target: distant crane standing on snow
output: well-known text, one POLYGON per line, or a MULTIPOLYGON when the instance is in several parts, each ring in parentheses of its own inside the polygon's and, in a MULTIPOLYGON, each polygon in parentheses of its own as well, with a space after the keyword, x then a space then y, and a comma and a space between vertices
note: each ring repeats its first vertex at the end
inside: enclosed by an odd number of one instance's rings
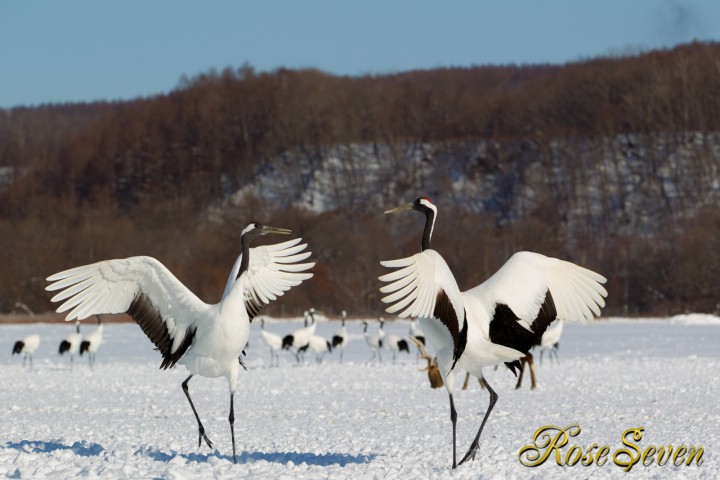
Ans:
POLYGON ((475 438, 460 464, 475 456, 483 428, 498 397, 483 376, 482 368, 504 362, 514 372, 519 365, 518 361, 538 340, 552 321, 556 319, 591 321, 600 314, 607 293, 601 284, 607 280, 600 275, 572 263, 530 252, 517 252, 492 276, 482 284, 462 293, 443 257, 429 246, 438 209, 427 197, 423 197, 384 213, 414 210, 423 213, 426 218, 420 253, 407 258, 381 262, 382 266, 398 269, 379 278, 388 284, 379 290, 386 295, 381 301, 393 304, 386 309, 390 313, 400 312, 399 318, 418 318, 427 338, 437 353, 439 366, 449 395, 453 436, 453 469, 456 465, 456 411, 453 398, 455 368, 467 371, 479 379, 489 391, 490 402, 475 438))
POLYGON ((37 334, 32 334, 25 337, 21 340, 16 341, 13 347, 12 355, 19 354, 23 354, 23 366, 25 366, 28 359, 31 368, 33 364, 33 355, 40 342, 40 336, 37 334))
POLYGON ((382 359, 380 351, 383 345, 383 340, 382 321, 381 319, 379 333, 375 335, 368 334, 367 330, 368 326, 367 320, 362 322, 364 327, 363 330, 365 340, 368 345, 373 350, 373 354, 371 358, 366 363, 370 362, 377 356, 380 363, 382 363, 382 359))
POLYGON ((324 338, 318 335, 311 335, 309 339, 308 344, 309 348, 315 352, 316 356, 316 363, 322 363, 322 360, 325 354, 332 351, 332 346, 330 342, 324 338))
MULTIPOLYGON (((557 359, 557 351, 559 344, 559 340, 562 334, 563 326, 563 321, 559 320, 556 324, 546 330, 542 337, 534 347, 540 349, 540 361, 542 364, 542 356, 545 350, 549 350, 549 357, 552 358, 553 352, 557 359)), ((534 370, 534 355, 529 351, 525 356, 520 359, 520 373, 515 388, 517 389, 521 388, 522 380, 527 366, 529 370, 531 379, 531 390, 536 389, 536 378, 534 370)))
POLYGON ((250 248, 250 243, 258 237, 270 234, 291 234, 290 230, 264 226, 254 221, 245 227, 240 238, 242 252, 238 257, 232 269, 221 301, 214 305, 205 304, 188 289, 158 260, 148 256, 104 261, 71 269, 48 277, 51 283, 46 289, 50 291, 62 290, 51 301, 66 301, 58 308, 58 312, 70 311, 65 319, 82 319, 94 314, 127 313, 139 324, 143 331, 161 352, 163 360, 159 368, 166 369, 177 364, 184 365, 190 374, 181 385, 198 423, 198 447, 205 441, 209 448, 213 448, 189 394, 188 383, 193 376, 199 375, 212 378, 226 377, 230 392, 230 410, 229 419, 233 451, 233 463, 237 461, 234 428, 234 395, 237 385, 237 376, 241 365, 240 356, 249 336, 249 323, 263 307, 294 286, 311 277, 312 273, 301 273, 311 268, 315 263, 297 263, 307 258, 311 252, 300 253, 308 246, 297 239, 281 243, 250 248))
POLYGON ((75 333, 70 334, 63 339, 59 345, 58 352, 61 355, 68 353, 70 356, 71 367, 73 364, 74 358, 74 354, 78 352, 82 338, 80 331, 79 321, 76 321, 75 329, 75 333))
POLYGON ((341 315, 342 315, 341 322, 341 328, 337 330, 334 334, 332 338, 332 349, 340 349, 340 363, 342 363, 343 357, 343 353, 344 349, 347 344, 348 340, 348 334, 347 329, 345 324, 347 313, 345 310, 342 310, 341 315))
POLYGON ((85 338, 81 341, 79 350, 81 357, 86 351, 88 354, 89 366, 94 366, 96 358, 96 353, 102 343, 103 337, 103 326, 101 316, 96 315, 98 326, 96 330, 85 336, 85 338))
POLYGON ((409 335, 417 340, 424 346, 425 344, 425 338, 424 334, 421 329, 417 325, 417 320, 413 318, 410 324, 409 335))
POLYGON ((295 355, 297 363, 301 362, 300 354, 305 352, 309 347, 310 337, 315 334, 316 326, 314 316, 314 307, 309 310, 304 312, 304 327, 293 331, 293 332, 283 337, 282 344, 282 350, 289 350, 295 355))
POLYGON ((265 319, 261 317, 261 332, 260 330, 261 337, 270 350, 271 356, 271 365, 279 365, 279 356, 277 352, 282 348, 282 338, 278 335, 265 330, 265 319))
POLYGON ((561 319, 557 324, 547 330, 543 335, 539 346, 540 352, 540 364, 542 365, 543 352, 548 351, 548 358, 552 359, 554 354, 555 359, 559 362, 558 352, 560 339, 562 335, 564 326, 564 323, 561 319))
POLYGON ((386 334, 384 331, 384 319, 380 318, 380 326, 382 341, 382 346, 392 352, 393 365, 396 360, 396 353, 403 351, 409 353, 409 345, 408 341, 400 336, 392 334, 386 334))

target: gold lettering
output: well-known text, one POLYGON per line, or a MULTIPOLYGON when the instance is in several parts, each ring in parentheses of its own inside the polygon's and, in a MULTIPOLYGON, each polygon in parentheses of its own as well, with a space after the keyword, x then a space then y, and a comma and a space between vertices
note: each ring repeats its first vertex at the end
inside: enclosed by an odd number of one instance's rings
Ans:
POLYGON ((661 446, 658 451, 657 464, 660 466, 664 466, 670 458, 673 450, 673 446, 661 446))
POLYGON ((698 466, 702 465, 703 462, 702 457, 704 452, 704 448, 702 446, 697 449, 693 446, 690 446, 690 449, 688 453, 688 458, 686 464, 689 466, 692 462, 693 458, 695 458, 697 467, 698 466))
POLYGON ((642 440, 644 433, 644 427, 631 428, 624 431, 621 436, 623 447, 612 452, 610 446, 593 443, 584 450, 580 444, 568 445, 571 437, 577 437, 581 432, 581 427, 577 424, 571 424, 564 428, 553 425, 544 426, 535 431, 533 438, 533 443, 520 449, 518 456, 520 463, 528 467, 535 467, 544 463, 554 454, 557 465, 562 466, 574 466, 578 464, 589 466, 595 463, 599 466, 605 465, 611 457, 616 466, 622 467, 626 473, 631 471, 634 466, 641 462, 646 468, 656 462, 658 466, 663 466, 670 462, 673 466, 690 465, 694 462, 698 466, 703 464, 704 447, 681 445, 674 447, 670 445, 658 445, 652 444, 642 450, 638 444, 642 440), (563 455, 563 448, 567 446, 567 451, 563 455))
POLYGON ((584 466, 588 466, 592 464, 593 462, 593 450, 597 449, 599 444, 595 443, 594 443, 586 450, 586 454, 583 458, 582 465, 584 466))
POLYGON ((596 456, 596 464, 599 466, 603 466, 607 461, 607 457, 610 451, 610 449, 608 445, 603 445, 598 452, 596 456))
POLYGON ((629 429, 623 432, 622 439, 623 444, 635 451, 636 456, 633 456, 632 452, 628 449, 620 449, 616 451, 613 456, 613 460, 615 464, 624 468, 625 472, 629 472, 632 468, 640 459, 640 449, 630 440, 639 441, 642 439, 642 432, 644 431, 644 427, 638 427, 640 428, 629 429), (627 460, 624 460, 619 457, 627 455, 627 460))
POLYGON ((572 445, 569 449, 565 459, 565 465, 572 466, 576 465, 583 457, 581 447, 577 445, 572 445), (571 456, 576 453, 575 459, 571 456))
POLYGON ((539 466, 545 462, 553 451, 555 452, 556 463, 563 466, 560 448, 564 447, 568 442, 568 435, 575 436, 579 434, 581 430, 578 424, 573 424, 563 429, 555 425, 543 426, 534 433, 532 445, 527 445, 520 450, 518 456, 521 463, 526 466, 531 467, 539 466))
POLYGON ((673 463, 676 467, 682 464, 684 460, 683 456, 684 456, 688 449, 684 446, 682 445, 677 448, 677 449, 673 458, 673 463))
POLYGON ((651 445, 647 447, 642 456, 642 463, 644 466, 648 466, 652 464, 654 460, 654 458, 653 457, 657 450, 655 446, 651 445))

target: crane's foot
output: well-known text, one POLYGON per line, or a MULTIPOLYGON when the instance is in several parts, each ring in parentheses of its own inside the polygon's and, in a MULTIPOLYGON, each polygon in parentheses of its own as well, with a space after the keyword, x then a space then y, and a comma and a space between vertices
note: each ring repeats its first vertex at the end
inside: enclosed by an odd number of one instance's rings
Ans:
POLYGON ((465 462, 469 460, 474 460, 478 449, 479 447, 478 443, 473 443, 468 451, 458 464, 458 465, 462 465, 465 462))
POLYGON ((198 446, 199 449, 202 443, 202 440, 206 440, 205 441, 208 447, 212 449, 213 448, 213 444, 212 443, 206 435, 203 427, 200 427, 199 429, 198 446))

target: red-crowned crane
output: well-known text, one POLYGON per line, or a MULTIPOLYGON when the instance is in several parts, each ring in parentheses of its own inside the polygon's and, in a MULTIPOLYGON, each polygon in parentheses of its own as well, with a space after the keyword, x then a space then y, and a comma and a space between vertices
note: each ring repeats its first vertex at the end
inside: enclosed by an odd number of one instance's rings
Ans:
POLYGON ((291 351, 294 355, 298 363, 300 363, 301 359, 300 355, 304 353, 309 347, 310 337, 314 335, 317 326, 315 322, 314 313, 314 307, 309 310, 304 312, 304 327, 297 329, 283 337, 282 342, 282 349, 291 351))
POLYGON ((87 351, 89 364, 91 366, 95 365, 96 353, 103 341, 103 326, 101 317, 97 314, 96 316, 98 324, 98 328, 89 334, 85 335, 80 344, 79 352, 81 356, 87 351))
POLYGON ((537 341, 554 319, 591 321, 600 314, 607 291, 600 285, 607 280, 601 275, 569 262, 530 252, 515 253, 489 280, 462 293, 442 255, 429 247, 438 209, 426 196, 412 202, 385 212, 389 213, 412 210, 422 213, 426 218, 420 252, 408 258, 381 262, 382 266, 397 269, 379 278, 388 284, 379 289, 386 295, 381 301, 392 305, 386 309, 390 313, 399 312, 399 318, 417 318, 428 340, 437 353, 439 366, 449 395, 453 436, 452 467, 456 468, 456 411, 453 398, 455 370, 465 370, 482 381, 490 395, 490 402, 476 435, 460 464, 475 456, 483 428, 498 397, 483 376, 482 368, 505 362, 512 371, 519 366, 518 361, 537 341))
POLYGON ((262 339, 270 351, 271 357, 271 366, 275 365, 279 367, 279 357, 278 352, 282 347, 282 338, 278 335, 265 330, 265 319, 261 317, 261 328, 260 333, 262 339))
POLYGON ((374 335, 367 332, 368 326, 367 321, 363 320, 363 332, 365 340, 367 344, 373 351, 373 355, 366 363, 370 362, 377 356, 380 363, 382 363, 381 350, 383 346, 383 321, 384 320, 380 319, 380 327, 378 333, 374 335))
POLYGON ((392 360, 394 365, 396 359, 396 353, 401 352, 409 353, 409 341, 401 336, 387 333, 384 332, 384 320, 381 318, 380 322, 381 328, 380 334, 382 338, 382 347, 392 351, 392 360))
POLYGON ((344 310, 342 310, 341 315, 341 328, 337 330, 334 334, 332 338, 332 349, 340 349, 340 358, 339 360, 342 364, 343 357, 343 353, 344 349, 347 344, 349 336, 347 330, 345 323, 346 322, 347 312, 344 310))
POLYGON ((70 334, 63 339, 60 343, 58 348, 58 352, 61 356, 67 353, 70 355, 70 362, 72 367, 74 360, 74 356, 79 350, 80 345, 82 340, 82 335, 80 331, 80 326, 78 321, 76 321, 75 329, 75 333, 70 334))
POLYGON ((223 295, 219 303, 212 305, 203 302, 188 289, 158 260, 145 256, 104 261, 71 269, 48 277, 49 285, 46 290, 61 291, 51 299, 55 302, 64 301, 57 312, 70 311, 65 319, 83 319, 95 314, 127 313, 135 320, 164 357, 159 368, 166 369, 178 364, 184 365, 190 374, 181 385, 198 424, 198 448, 203 440, 212 449, 212 443, 205 434, 205 430, 189 394, 188 383, 193 376, 199 375, 212 378, 225 377, 230 389, 230 412, 229 416, 234 464, 237 460, 234 430, 234 395, 237 385, 237 376, 241 365, 240 356, 248 340, 250 322, 263 307, 294 286, 311 277, 312 273, 303 273, 315 263, 297 263, 309 257, 310 252, 302 252, 307 245, 296 239, 281 243, 250 248, 251 242, 258 237, 270 234, 291 234, 290 230, 265 226, 253 221, 245 227, 240 236, 241 252, 232 269, 223 295))
MULTIPOLYGON (((542 364, 542 357, 545 350, 549 350, 549 357, 552 358, 553 352, 557 360, 557 350, 559 346, 559 341, 562 334, 564 322, 560 320, 544 332, 541 339, 532 348, 540 350, 540 364, 542 364)), ((531 381, 531 390, 536 389, 536 378, 534 370, 534 355, 529 351, 525 356, 520 359, 520 373, 515 388, 518 389, 521 387, 523 377, 526 370, 526 365, 530 373, 531 381)))
POLYGON ((31 368, 33 363, 33 355, 40 343, 40 336, 37 334, 32 334, 25 337, 21 340, 16 341, 13 347, 12 354, 23 354, 23 366, 25 366, 28 360, 31 368))

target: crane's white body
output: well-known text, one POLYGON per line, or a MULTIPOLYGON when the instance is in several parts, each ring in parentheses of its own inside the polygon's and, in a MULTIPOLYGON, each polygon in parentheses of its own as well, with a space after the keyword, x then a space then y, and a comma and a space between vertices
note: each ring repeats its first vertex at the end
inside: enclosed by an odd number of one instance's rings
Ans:
POLYGON ((562 335, 564 326, 564 323, 561 319, 557 324, 547 330, 543 335, 540 343, 540 347, 545 349, 549 348, 553 348, 559 342, 562 335))
POLYGON ((558 352, 558 345, 563 332, 564 322, 560 320, 543 334, 540 343, 538 347, 540 351, 540 363, 542 364, 543 355, 547 350, 549 358, 554 358, 559 361, 558 352))
POLYGON ((323 356, 327 353, 331 351, 331 347, 328 341, 324 338, 318 335, 311 335, 308 341, 308 345, 310 349, 314 351, 316 355, 316 362, 321 364, 323 356))
POLYGON ((20 353, 32 355, 38 347, 40 343, 40 336, 37 334, 32 334, 23 338, 23 347, 20 353))
MULTIPOLYGON (((239 255, 232 269, 223 296, 218 304, 206 304, 188 289, 159 261, 151 257, 143 256, 104 261, 71 269, 48 277, 48 291, 61 291, 52 298, 53 302, 65 301, 56 311, 63 312, 70 310, 65 320, 82 319, 94 314, 129 313, 163 354, 162 368, 172 367, 176 363, 184 366, 191 375, 183 385, 200 427, 200 437, 204 436, 204 430, 187 391, 187 383, 194 374, 212 378, 226 377, 231 395, 231 428, 233 421, 232 398, 237 386, 237 377, 240 367, 240 356, 247 343, 249 332, 249 320, 264 306, 294 286, 311 277, 312 273, 303 273, 315 263, 298 263, 310 256, 310 252, 303 252, 307 245, 301 243, 301 239, 251 248, 243 244, 249 258, 243 263, 243 254, 239 255)), ((243 230, 241 238, 272 233, 289 233, 289 231, 252 223, 243 230)))
POLYGON ((162 322, 172 343, 168 352, 175 353, 187 336, 194 332, 194 340, 177 363, 185 366, 190 373, 212 378, 226 377, 231 391, 236 390, 239 367, 238 359, 246 345, 249 334, 249 318, 246 303, 251 302, 266 304, 313 274, 297 273, 310 268, 315 264, 294 264, 310 256, 310 252, 299 254, 307 246, 299 238, 283 243, 251 248, 248 271, 239 278, 235 278, 242 260, 242 255, 238 256, 228 281, 221 301, 217 304, 208 304, 202 301, 189 290, 160 262, 154 258, 144 256, 105 261, 72 269, 49 277, 48 290, 63 290, 51 300, 57 302, 65 300, 57 312, 70 311, 65 320, 82 319, 94 314, 126 312, 139 295, 145 295, 148 302, 158 315, 153 324, 162 322))
POLYGON ((557 310, 557 318, 572 321, 591 321, 604 305, 605 290, 600 283, 606 281, 602 276, 571 263, 531 252, 517 252, 487 281, 462 293, 444 259, 435 250, 426 250, 405 259, 383 262, 383 266, 401 268, 380 278, 391 284, 380 289, 384 293, 395 292, 382 299, 387 303, 395 303, 386 310, 391 314, 400 311, 399 318, 418 317, 420 326, 436 352, 441 371, 447 378, 446 387, 450 393, 453 389, 452 374, 454 358, 454 340, 448 327, 433 315, 438 294, 443 291, 460 323, 456 330, 461 331, 467 321, 467 342, 463 353, 457 360, 456 367, 482 379, 482 368, 519 359, 525 354, 515 349, 492 342, 490 338, 490 326, 497 304, 505 304, 517 315, 519 324, 529 331, 542 305, 547 291, 551 291, 557 310))
POLYGON ((279 361, 278 352, 282 347, 282 337, 269 331, 265 330, 264 325, 265 323, 264 318, 261 321, 261 328, 260 333, 263 341, 269 349, 271 354, 271 365, 279 361))
POLYGON ((454 379, 456 370, 465 370, 482 381, 490 395, 490 403, 474 441, 461 463, 474 457, 483 427, 498 397, 483 377, 483 368, 505 362, 513 369, 555 319, 571 321, 591 321, 600 314, 607 291, 600 285, 607 280, 601 275, 569 262, 531 252, 517 252, 493 275, 481 284, 462 293, 444 258, 429 246, 438 209, 426 196, 384 213, 414 210, 423 213, 426 219, 421 252, 409 257, 380 263, 395 270, 379 278, 388 283, 379 290, 386 295, 382 301, 391 305, 385 310, 402 318, 416 318, 437 354, 439 367, 449 394, 453 427, 453 469, 456 465, 455 439, 456 413, 453 399, 454 379))
POLYGON ((85 335, 83 341, 87 341, 89 343, 88 348, 88 353, 96 353, 101 345, 103 340, 103 334, 104 324, 99 324, 97 329, 90 333, 85 335))
POLYGON ((82 335, 79 328, 79 324, 80 323, 76 322, 75 332, 64 337, 61 343, 61 347, 60 354, 69 353, 71 365, 74 361, 74 356, 79 350, 80 345, 82 341, 82 335), (67 342, 67 348, 63 353, 62 349, 62 344, 67 342))
POLYGON ((38 347, 40 343, 40 336, 37 334, 32 334, 23 338, 20 342, 16 342, 13 350, 13 354, 17 353, 23 355, 23 366, 29 360, 31 367, 32 365, 32 358, 34 353, 38 347), (21 342, 22 344, 21 348, 17 349, 18 345, 16 344, 21 342))
POLYGON ((340 361, 342 364, 344 348, 347 344, 349 337, 347 329, 345 324, 347 316, 347 313, 344 309, 341 314, 342 315, 341 322, 341 328, 335 331, 332 338, 332 345, 333 349, 339 349, 340 353, 340 361))
POLYGON ((382 320, 377 334, 371 334, 367 332, 368 325, 365 321, 363 322, 364 328, 364 338, 368 346, 373 350, 373 355, 368 362, 372 361, 376 355, 381 363, 382 362, 381 349, 382 349, 384 333, 382 326, 382 320))
POLYGON ((94 365, 96 354, 103 341, 103 332, 104 326, 100 320, 98 320, 98 327, 92 332, 84 337, 80 345, 80 355, 83 355, 83 349, 85 348, 88 354, 89 365, 94 365))
POLYGON ((425 336, 423 331, 418 325, 417 319, 413 318, 412 317, 409 329, 409 335, 416 339, 422 339, 420 343, 424 343, 425 336))
POLYGON ((309 348, 310 339, 315 333, 317 326, 313 318, 312 322, 308 325, 299 329, 293 331, 288 335, 292 336, 292 342, 288 347, 296 356, 303 350, 309 348))

